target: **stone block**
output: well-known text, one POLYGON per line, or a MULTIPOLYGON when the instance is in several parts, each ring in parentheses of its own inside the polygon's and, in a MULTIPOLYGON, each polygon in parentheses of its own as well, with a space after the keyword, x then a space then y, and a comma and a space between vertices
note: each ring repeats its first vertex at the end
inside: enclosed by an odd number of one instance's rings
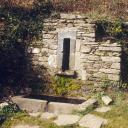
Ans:
POLYGON ((55 124, 59 126, 71 126, 77 124, 77 123, 80 119, 80 117, 76 115, 59 115, 57 119, 57 120, 54 121, 55 124))
POLYGON ((117 63, 121 62, 121 58, 119 57, 113 57, 103 56, 105 57, 101 57, 102 61, 106 62, 110 62, 117 63))
POLYGON ((103 96, 102 98, 102 102, 103 101, 105 105, 110 105, 108 104, 112 103, 112 99, 108 96, 103 96))
POLYGON ((75 19, 76 17, 76 15, 74 14, 67 14, 61 13, 60 16, 62 19, 75 19))
POLYGON ((108 51, 121 52, 121 47, 109 47, 111 46, 107 47, 104 47, 100 46, 99 49, 101 51, 108 51))
POLYGON ((119 63, 113 63, 111 66, 112 69, 116 69, 120 70, 121 66, 121 64, 119 63))
POLYGON ((50 102, 48 106, 48 111, 53 113, 60 114, 70 114, 76 109, 77 105, 73 104, 64 103, 50 102))
POLYGON ((87 60, 90 61, 99 61, 100 59, 100 57, 95 55, 87 54, 83 54, 85 53, 81 54, 80 58, 84 60, 84 62, 87 62, 87 60))
POLYGON ((24 98, 16 96, 17 97, 14 97, 12 98, 13 102, 17 104, 22 110, 26 110, 28 112, 37 112, 44 111, 47 103, 47 101, 43 100, 38 100, 34 99, 24 98))
POLYGON ((57 63, 57 56, 55 55, 50 55, 48 58, 48 62, 49 66, 54 67, 56 67, 57 63))
POLYGON ((88 33, 90 34, 85 34, 86 37, 89 37, 94 38, 95 37, 95 33, 88 33))
POLYGON ((86 53, 90 53, 91 51, 91 47, 86 46, 82 46, 81 48, 81 52, 86 53))
POLYGON ((38 48, 33 48, 32 51, 33 54, 37 54, 40 53, 40 49, 38 48))
POLYGON ((120 74, 120 70, 114 69, 103 69, 105 68, 99 70, 99 71, 104 73, 111 74, 120 74))

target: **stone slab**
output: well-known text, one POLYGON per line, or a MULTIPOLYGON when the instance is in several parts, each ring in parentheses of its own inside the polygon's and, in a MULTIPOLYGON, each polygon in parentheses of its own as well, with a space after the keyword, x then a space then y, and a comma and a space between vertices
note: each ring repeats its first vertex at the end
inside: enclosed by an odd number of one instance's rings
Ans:
POLYGON ((76 115, 59 115, 57 119, 57 120, 54 121, 55 124, 59 126, 68 126, 76 124, 80 119, 80 117, 76 115))
POLYGON ((28 112, 38 112, 42 111, 42 113, 45 109, 47 102, 48 101, 43 100, 39 100, 33 99, 25 98, 18 96, 12 98, 13 102, 17 104, 20 108, 20 109, 25 110, 28 112))
POLYGON ((111 110, 111 108, 109 107, 100 107, 102 108, 98 108, 95 110, 96 112, 105 113, 111 110))
POLYGON ((87 109, 89 107, 93 106, 97 104, 97 100, 92 98, 89 99, 81 104, 79 105, 78 106, 78 111, 82 111, 87 109))
POLYGON ((90 114, 85 115, 79 122, 79 126, 81 127, 90 128, 101 128, 101 126, 107 124, 107 120, 97 116, 90 114))

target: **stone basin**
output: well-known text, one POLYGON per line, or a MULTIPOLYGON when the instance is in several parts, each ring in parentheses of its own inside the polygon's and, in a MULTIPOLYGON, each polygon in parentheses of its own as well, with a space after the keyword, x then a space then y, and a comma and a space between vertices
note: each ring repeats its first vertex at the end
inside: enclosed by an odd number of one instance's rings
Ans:
POLYGON ((83 99, 70 98, 60 97, 53 96, 39 95, 26 95, 28 96, 24 95, 26 96, 16 96, 12 98, 13 102, 17 104, 22 110, 26 110, 28 112, 50 112, 58 114, 70 114, 75 110, 79 107, 78 106, 84 102, 86 101, 83 99))

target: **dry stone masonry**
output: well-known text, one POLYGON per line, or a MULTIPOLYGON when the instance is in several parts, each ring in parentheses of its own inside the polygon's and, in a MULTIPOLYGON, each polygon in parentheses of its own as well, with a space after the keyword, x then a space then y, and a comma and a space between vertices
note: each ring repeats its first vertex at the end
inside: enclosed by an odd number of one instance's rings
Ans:
POLYGON ((33 42, 33 45, 28 49, 29 53, 33 55, 32 60, 33 65, 37 66, 38 65, 42 65, 48 69, 47 72, 52 75, 59 74, 72 75, 76 74, 78 79, 80 79, 86 81, 91 81, 93 82, 100 81, 105 77, 106 79, 106 77, 110 80, 115 81, 119 81, 120 79, 120 67, 121 57, 120 59, 121 53, 121 45, 117 43, 110 40, 102 41, 96 41, 96 35, 95 31, 96 27, 95 23, 90 20, 83 15, 77 14, 60 14, 60 16, 55 17, 51 17, 47 19, 44 20, 44 28, 42 33, 43 37, 42 41, 33 42))

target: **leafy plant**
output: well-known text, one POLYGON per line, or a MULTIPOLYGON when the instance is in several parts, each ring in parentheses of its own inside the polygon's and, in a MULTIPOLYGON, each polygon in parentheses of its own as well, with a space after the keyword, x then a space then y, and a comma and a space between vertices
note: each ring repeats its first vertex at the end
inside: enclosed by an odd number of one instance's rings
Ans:
POLYGON ((10 104, 8 105, 3 107, 1 111, 0 112, 2 114, 6 116, 11 116, 16 113, 20 111, 21 111, 17 105, 15 104, 10 104))
POLYGON ((52 85, 50 86, 52 86, 55 93, 59 95, 71 95, 69 94, 73 91, 76 91, 80 89, 81 87, 81 83, 76 80, 70 78, 59 76, 55 76, 53 79, 52 85))
POLYGON ((122 83, 118 84, 119 89, 126 90, 128 89, 128 83, 122 83))

